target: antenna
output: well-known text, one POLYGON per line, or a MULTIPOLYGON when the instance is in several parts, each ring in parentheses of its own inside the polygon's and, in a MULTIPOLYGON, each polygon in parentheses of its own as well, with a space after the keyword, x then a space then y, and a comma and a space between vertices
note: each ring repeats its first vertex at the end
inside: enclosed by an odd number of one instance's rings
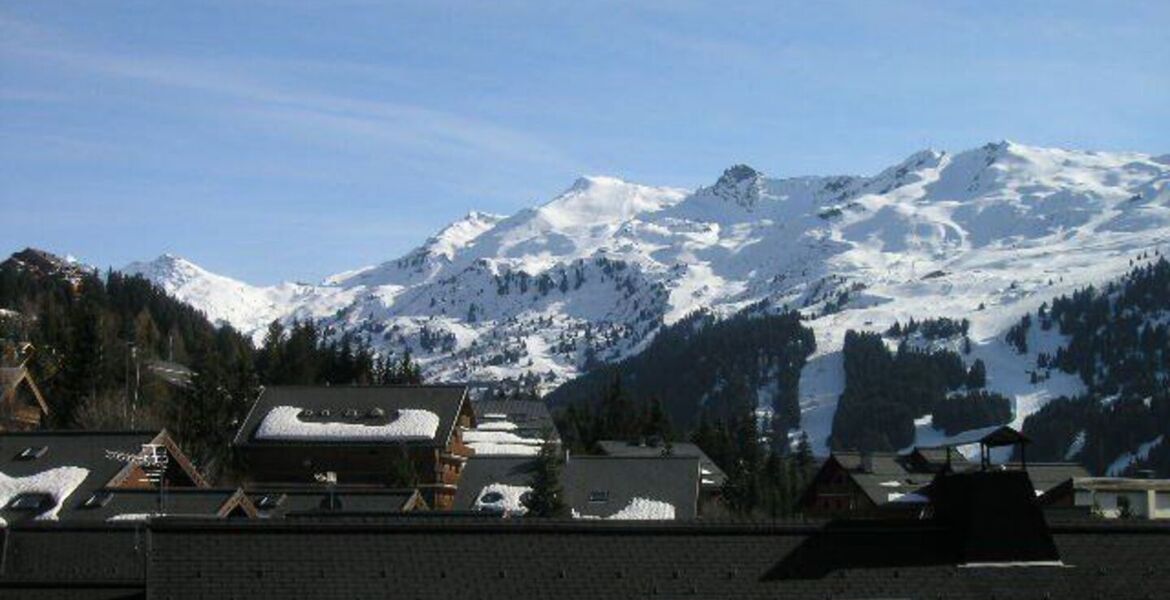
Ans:
POLYGON ((162 444, 148 443, 141 445, 140 453, 134 454, 124 451, 106 450, 106 459, 140 466, 143 472, 143 476, 136 481, 140 483, 145 483, 157 485, 159 493, 158 500, 158 513, 163 514, 165 506, 165 475, 169 462, 169 456, 166 446, 162 444))

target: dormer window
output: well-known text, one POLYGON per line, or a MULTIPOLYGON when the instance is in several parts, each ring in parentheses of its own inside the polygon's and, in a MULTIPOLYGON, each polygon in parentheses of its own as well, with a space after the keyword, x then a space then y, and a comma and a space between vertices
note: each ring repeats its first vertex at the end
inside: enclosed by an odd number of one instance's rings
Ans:
POLYGON ((18 460, 33 460, 44 456, 48 450, 48 446, 30 446, 21 451, 16 458, 18 460))
POLYGON ((607 503, 609 498, 608 491, 600 490, 594 490, 589 493, 588 501, 591 503, 607 503))
POLYGON ((379 407, 375 407, 370 409, 367 414, 368 418, 376 419, 380 419, 386 417, 386 411, 379 407))
POLYGON ((359 415, 359 411, 355 408, 348 408, 344 410, 343 415, 346 419, 357 419, 359 415))
POLYGON ((298 415, 298 419, 305 420, 312 419, 316 417, 316 412, 312 409, 302 409, 298 415))

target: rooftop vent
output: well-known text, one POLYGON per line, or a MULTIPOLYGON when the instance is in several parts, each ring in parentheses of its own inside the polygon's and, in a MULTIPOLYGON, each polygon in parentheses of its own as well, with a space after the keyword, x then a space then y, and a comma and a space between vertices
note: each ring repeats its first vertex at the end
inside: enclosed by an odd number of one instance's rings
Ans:
POLYGON ((378 407, 374 407, 368 411, 367 416, 371 418, 381 418, 385 417, 386 413, 383 409, 378 407))
POLYGON ((48 450, 48 446, 32 446, 24 449, 16 456, 17 460, 33 460, 41 457, 46 454, 48 450))
POLYGON ((298 414, 298 418, 302 420, 315 418, 316 414, 313 409, 304 409, 298 414))

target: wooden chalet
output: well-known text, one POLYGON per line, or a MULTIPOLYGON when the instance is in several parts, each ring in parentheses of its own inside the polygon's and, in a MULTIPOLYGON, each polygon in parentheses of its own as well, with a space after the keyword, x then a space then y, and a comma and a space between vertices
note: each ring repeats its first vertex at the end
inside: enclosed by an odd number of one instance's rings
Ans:
POLYGON ((428 506, 439 509, 450 508, 463 467, 472 450, 463 443, 462 432, 477 423, 464 385, 415 385, 403 386, 272 387, 264 390, 232 441, 244 465, 244 483, 250 487, 320 483, 342 487, 352 485, 398 487, 411 484, 403 475, 415 480, 428 506))
POLYGON ((39 428, 48 414, 49 409, 45 399, 27 367, 34 350, 31 344, 19 344, 9 343, 4 345, 0 359, 0 432, 11 431, 25 431, 39 428))

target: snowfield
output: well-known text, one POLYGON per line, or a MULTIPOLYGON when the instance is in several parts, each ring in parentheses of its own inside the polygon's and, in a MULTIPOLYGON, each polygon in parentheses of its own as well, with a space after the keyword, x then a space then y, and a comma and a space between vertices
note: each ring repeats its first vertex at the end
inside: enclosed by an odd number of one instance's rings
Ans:
MULTIPOLYGON (((431 380, 496 380, 531 375, 545 391, 583 372, 587 365, 624 358, 643 350, 660 327, 699 309, 726 316, 760 300, 802 311, 816 335, 817 349, 800 379, 802 426, 821 455, 844 382, 840 351, 846 329, 883 330, 894 322, 943 316, 970 319, 973 348, 966 360, 982 359, 988 367, 988 387, 1015 399, 1015 426, 1053 397, 1082 391, 1081 381, 1058 372, 1035 384, 1028 371, 1037 353, 1061 344, 1058 333, 1030 330, 1028 355, 1021 356, 1003 341, 1004 331, 1022 315, 1055 296, 1120 276, 1139 252, 1166 248, 1170 238, 1170 160, 1141 154, 1076 151, 998 142, 955 154, 931 150, 919 152, 875 175, 772 178, 742 164, 728 169, 714 184, 692 191, 640 185, 606 177, 584 177, 546 204, 505 217, 472 212, 402 258, 328 278, 321 284, 256 287, 213 274, 173 255, 126 268, 154 280, 176 296, 260 339, 269 321, 312 318, 393 353, 408 348, 431 380)), ((937 443, 945 437, 927 423, 919 427, 920 443, 937 443)))

